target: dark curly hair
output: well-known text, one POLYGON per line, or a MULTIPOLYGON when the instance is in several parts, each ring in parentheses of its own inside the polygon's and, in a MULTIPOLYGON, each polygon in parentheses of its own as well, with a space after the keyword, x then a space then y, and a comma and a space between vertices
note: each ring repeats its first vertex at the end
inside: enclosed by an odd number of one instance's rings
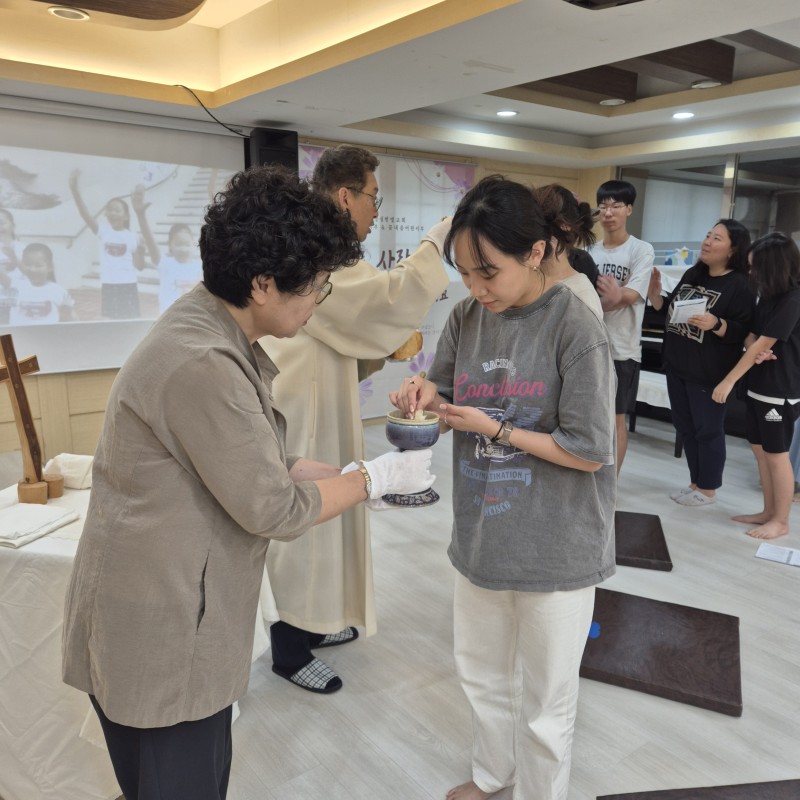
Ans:
POLYGON ((326 149, 319 158, 315 167, 311 180, 312 185, 316 191, 330 194, 335 192, 342 187, 346 187, 356 190, 361 190, 365 186, 367 174, 375 171, 379 164, 377 157, 364 148, 350 145, 342 145, 326 149))
POLYGON ((226 189, 216 195, 206 214, 199 238, 205 287, 213 294, 239 308, 246 307, 251 296, 253 279, 259 276, 272 277, 278 290, 285 293, 302 294, 309 290, 318 274, 353 265, 363 254, 353 224, 327 196, 312 191, 311 187, 282 166, 256 166, 234 175, 226 189))

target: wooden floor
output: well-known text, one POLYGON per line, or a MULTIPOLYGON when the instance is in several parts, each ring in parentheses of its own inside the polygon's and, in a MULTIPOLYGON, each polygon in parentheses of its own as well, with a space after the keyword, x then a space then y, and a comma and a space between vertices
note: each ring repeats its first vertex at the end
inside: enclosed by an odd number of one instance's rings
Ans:
MULTIPOLYGON (((730 438, 725 481, 716 505, 697 509, 680 507, 667 494, 688 481, 684 460, 672 458, 673 434, 669 424, 639 418, 619 485, 618 509, 660 514, 674 565, 672 573, 621 567, 606 588, 736 615, 741 621, 744 716, 735 718, 616 687, 582 679, 569 800, 588 800, 604 794, 800 778, 800 569, 754 558, 757 543, 744 535, 744 527, 729 521, 730 514, 761 509, 755 464, 746 442, 730 438)), ((443 437, 435 448, 435 470, 442 501, 434 507, 372 514, 379 634, 321 653, 343 678, 344 688, 332 696, 316 696, 295 688, 273 674, 268 653, 253 666, 249 693, 241 703, 241 716, 234 726, 234 760, 230 796, 231 800, 442 800, 448 788, 469 778, 471 737, 469 713, 454 674, 452 659, 451 602, 453 571, 446 556, 450 525, 450 437, 443 437)), ((374 455, 388 449, 381 427, 367 427, 368 449, 374 455)), ((792 533, 776 543, 800 548, 800 508, 793 509, 792 533)), ((498 800, 510 800, 510 789, 497 795, 498 800)))
MULTIPOLYGON (((671 426, 639 417, 620 480, 618 509, 660 514, 674 566, 672 573, 622 567, 604 584, 607 588, 735 615, 741 619, 743 716, 735 718, 582 678, 569 800, 588 800, 606 794, 800 778, 800 569, 753 558, 758 544, 744 535, 744 527, 728 520, 732 513, 760 510, 760 496, 754 460, 744 440, 730 439, 725 481, 716 505, 698 509, 680 507, 668 498, 668 492, 687 483, 685 463, 672 457, 673 437, 671 426)), ((272 674, 269 653, 256 662, 234 731, 234 758, 229 800, 443 800, 446 789, 469 778, 471 737, 469 712, 455 677, 452 659, 451 606, 453 571, 446 557, 450 528, 450 437, 444 436, 433 450, 441 502, 430 508, 372 514, 375 580, 379 613, 378 635, 320 653, 343 676, 344 688, 332 696, 317 696, 296 688, 272 674)), ((389 449, 379 425, 366 430, 369 452, 374 455, 389 449)), ((794 506, 791 534, 775 543, 800 548, 800 506, 794 506)), ((510 790, 497 794, 498 800, 510 800, 510 790)))

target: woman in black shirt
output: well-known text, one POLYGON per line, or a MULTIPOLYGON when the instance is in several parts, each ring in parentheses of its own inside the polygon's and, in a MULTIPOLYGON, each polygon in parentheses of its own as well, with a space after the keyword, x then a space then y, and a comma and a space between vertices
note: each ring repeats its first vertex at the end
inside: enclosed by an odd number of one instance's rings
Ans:
POLYGON ((647 297, 656 310, 668 307, 663 349, 663 357, 674 427, 681 436, 690 474, 690 485, 669 495, 676 503, 692 507, 709 505, 715 501, 716 490, 721 486, 726 454, 724 423, 726 405, 713 402, 712 390, 738 361, 753 312, 753 297, 748 287, 747 274, 747 252, 751 239, 746 228, 734 219, 722 219, 710 230, 702 244, 700 260, 683 275, 677 287, 666 298, 662 297, 660 272, 654 268, 647 297), (705 312, 689 318, 688 323, 670 323, 677 300, 701 299, 706 301, 705 312))
POLYGON ((791 238, 778 231, 758 239, 750 249, 750 284, 759 298, 750 332, 746 341, 747 349, 736 365, 713 391, 713 400, 724 403, 735 382, 749 371, 747 386, 747 436, 757 460, 764 498, 763 510, 757 513, 734 516, 734 521, 756 525, 746 533, 756 539, 773 539, 789 533, 789 517, 794 491, 794 476, 789 455, 795 420, 800 416, 800 250, 791 238))

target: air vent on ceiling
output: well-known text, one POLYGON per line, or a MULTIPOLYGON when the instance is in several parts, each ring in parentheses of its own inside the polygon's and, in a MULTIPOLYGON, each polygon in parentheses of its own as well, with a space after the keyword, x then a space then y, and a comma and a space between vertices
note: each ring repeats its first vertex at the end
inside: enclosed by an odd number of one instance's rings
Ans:
POLYGON ((629 4, 643 1, 641 0, 565 0, 563 1, 590 10, 597 11, 629 4))

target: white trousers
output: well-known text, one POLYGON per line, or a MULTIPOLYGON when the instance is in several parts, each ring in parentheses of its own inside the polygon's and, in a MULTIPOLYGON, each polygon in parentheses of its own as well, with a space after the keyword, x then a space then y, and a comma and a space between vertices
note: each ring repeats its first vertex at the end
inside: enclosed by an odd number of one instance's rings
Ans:
POLYGON ((594 604, 594 587, 571 591, 540 593, 479 589, 457 572, 454 601, 454 636, 456 668, 473 714, 473 743, 472 780, 486 793, 514 784, 513 800, 565 800, 568 792, 571 750, 577 706, 580 664, 591 623, 594 604))

